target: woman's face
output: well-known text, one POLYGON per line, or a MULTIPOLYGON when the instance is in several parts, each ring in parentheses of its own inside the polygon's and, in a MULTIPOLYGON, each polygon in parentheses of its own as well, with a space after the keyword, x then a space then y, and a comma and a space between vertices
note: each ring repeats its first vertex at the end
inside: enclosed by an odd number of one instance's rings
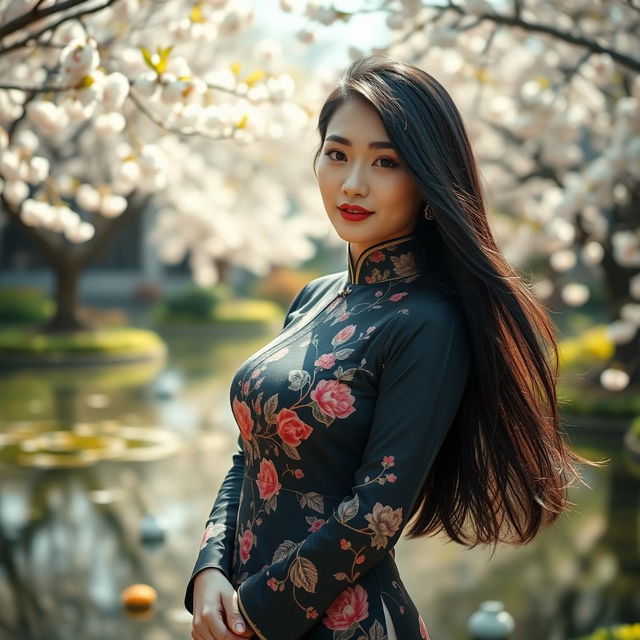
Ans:
POLYGON ((317 177, 322 199, 330 220, 339 236, 350 243, 352 259, 356 262, 361 252, 374 244, 412 233, 416 224, 418 207, 422 200, 415 182, 400 161, 400 157, 390 141, 375 109, 360 99, 351 99, 339 106, 329 121, 325 139, 317 165, 317 177), (359 206, 374 213, 361 217, 349 219, 339 208, 349 205, 359 206))

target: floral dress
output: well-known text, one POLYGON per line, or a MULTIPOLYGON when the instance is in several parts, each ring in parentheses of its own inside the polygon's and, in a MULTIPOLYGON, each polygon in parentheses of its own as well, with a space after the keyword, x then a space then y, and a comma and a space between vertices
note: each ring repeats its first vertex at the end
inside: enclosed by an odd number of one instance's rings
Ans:
POLYGON ((348 270, 315 278, 300 291, 291 304, 281 333, 242 364, 231 381, 230 404, 239 429, 238 447, 205 526, 199 553, 185 594, 185 607, 193 612, 193 579, 200 570, 211 566, 222 570, 238 593, 240 609, 256 636, 262 640, 386 640, 390 632, 402 640, 429 639, 426 625, 402 583, 395 561, 394 546, 411 516, 432 463, 457 412, 470 367, 470 345, 463 311, 417 270, 411 234, 368 247, 353 265, 347 246, 348 270), (383 603, 395 629, 388 630, 383 603))

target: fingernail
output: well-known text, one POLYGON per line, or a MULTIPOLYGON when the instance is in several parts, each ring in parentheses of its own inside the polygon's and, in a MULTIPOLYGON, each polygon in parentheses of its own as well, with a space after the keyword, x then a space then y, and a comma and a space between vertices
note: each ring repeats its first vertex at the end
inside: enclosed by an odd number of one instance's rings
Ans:
POLYGON ((234 627, 236 631, 241 632, 245 631, 244 630, 244 625, 241 623, 236 623, 234 627))

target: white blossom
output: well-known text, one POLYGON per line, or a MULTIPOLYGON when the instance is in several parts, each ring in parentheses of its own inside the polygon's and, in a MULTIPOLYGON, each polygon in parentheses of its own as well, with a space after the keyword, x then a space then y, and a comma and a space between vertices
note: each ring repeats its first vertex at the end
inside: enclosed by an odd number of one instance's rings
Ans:
POLYGON ((73 243, 80 244, 89 241, 95 234, 95 227, 88 222, 82 221, 78 225, 65 228, 64 234, 67 239, 73 243))
POLYGON ((54 135, 64 130, 68 124, 68 118, 65 112, 59 109, 52 101, 45 100, 30 102, 26 107, 29 118, 40 130, 43 134, 54 135))
POLYGON ((21 180, 7 180, 3 187, 3 194, 6 200, 12 205, 17 207, 26 199, 29 193, 29 188, 27 184, 21 180))
POLYGON ((129 82, 126 76, 119 72, 115 72, 110 74, 105 78, 103 90, 103 107, 109 111, 116 111, 121 108, 125 101, 129 91, 129 82))
POLYGON ((576 307, 585 304, 590 295, 589 289, 585 284, 574 282, 566 285, 561 288, 561 295, 562 299, 567 305, 576 307))
POLYGON ((107 138, 123 131, 126 125, 126 121, 122 113, 115 112, 114 112, 100 114, 95 121, 95 129, 101 136, 107 138))
POLYGON ((95 41, 78 39, 73 39, 63 50, 61 56, 61 71, 63 78, 63 83, 76 83, 82 78, 88 75, 99 66, 100 60, 95 41))
POLYGON ((633 339, 637 331, 637 327, 633 322, 621 320, 617 320, 606 325, 606 332, 609 339, 615 344, 627 344, 633 339))
POLYGON ((152 71, 146 71, 135 78, 133 85, 136 91, 145 97, 150 98, 157 92, 159 87, 157 74, 152 71))
POLYGON ((101 197, 99 192, 92 185, 84 183, 79 186, 75 195, 75 200, 80 207, 86 211, 94 212, 97 211, 100 205, 101 197))
POLYGON ((631 323, 635 324, 636 326, 640 326, 640 304, 636 303, 625 303, 621 308, 620 313, 620 317, 624 320, 631 323))
POLYGON ((119 195, 107 195, 102 198, 99 208, 99 212, 106 218, 113 218, 122 214, 127 207, 127 199, 119 195))
POLYGON ((50 164, 47 158, 40 156, 33 156, 28 163, 29 170, 26 179, 30 184, 35 184, 43 182, 49 174, 50 164))
POLYGON ((624 371, 618 368, 609 367, 601 372, 600 379, 601 386, 610 391, 621 391, 627 387, 630 379, 628 374, 624 371))

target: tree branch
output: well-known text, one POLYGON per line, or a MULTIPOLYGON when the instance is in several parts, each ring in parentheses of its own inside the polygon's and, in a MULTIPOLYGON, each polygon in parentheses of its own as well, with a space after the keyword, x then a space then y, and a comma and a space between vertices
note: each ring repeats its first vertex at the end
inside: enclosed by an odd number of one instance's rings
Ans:
POLYGON ((0 40, 10 34, 25 28, 34 22, 38 21, 50 15, 63 12, 74 7, 92 1, 90 0, 65 0, 67 1, 52 5, 43 9, 39 9, 40 2, 32 9, 5 24, 0 26, 0 40))
MULTIPOLYGON (((71 20, 78 19, 82 16, 102 11, 119 0, 106 0, 104 4, 88 9, 79 11, 70 15, 65 16, 56 22, 45 27, 36 33, 27 35, 21 40, 0 49, 0 56, 4 55, 12 51, 26 46, 33 41, 38 45, 37 39, 48 31, 52 31, 65 22, 71 20)), ((69 8, 87 1, 88 0, 67 0, 67 2, 51 6, 38 13, 42 14, 45 12, 51 13, 59 12, 61 7, 69 8), (51 9, 57 10, 52 12, 51 9)), ((0 27, 0 41, 4 36, 1 31, 25 16, 21 16, 3 27, 0 27)), ((34 21, 30 20, 28 24, 34 21)))
POLYGON ((68 253, 66 249, 55 244, 35 227, 25 224, 18 212, 9 203, 3 195, 0 196, 1 209, 5 211, 10 220, 14 222, 21 230, 31 238, 51 264, 57 263, 63 255, 71 262, 75 262, 76 259, 72 251, 68 253))
MULTIPOLYGON (((556 39, 585 48, 594 53, 602 53, 610 55, 612 59, 621 65, 628 68, 633 71, 640 72, 640 61, 612 48, 605 47, 598 43, 582 36, 577 36, 548 25, 530 22, 517 17, 496 13, 477 15, 479 21, 487 20, 495 23, 513 27, 519 27, 528 32, 541 33, 551 36, 556 39)), ((450 6, 452 10, 462 15, 466 15, 464 9, 452 4, 450 6)))
MULTIPOLYGON (((194 130, 184 130, 170 127, 163 123, 161 119, 151 112, 139 99, 134 93, 130 91, 128 97, 134 102, 141 112, 155 124, 162 129, 168 132, 174 133, 178 135, 192 136, 196 136, 198 135, 209 139, 216 140, 228 139, 233 138, 233 134, 226 136, 216 136, 193 129, 194 130)), ((234 132, 236 129, 234 126, 234 132)))

